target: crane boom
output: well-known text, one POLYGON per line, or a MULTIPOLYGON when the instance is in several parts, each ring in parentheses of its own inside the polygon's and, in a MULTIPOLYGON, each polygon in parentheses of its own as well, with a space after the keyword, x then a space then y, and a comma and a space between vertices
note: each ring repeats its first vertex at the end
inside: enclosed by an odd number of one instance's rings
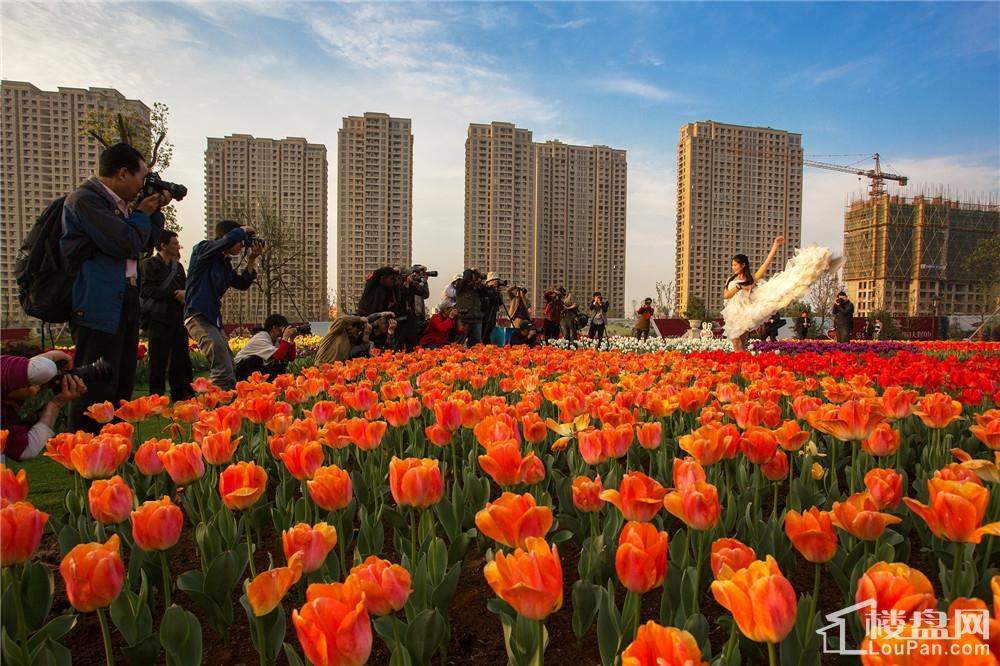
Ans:
POLYGON ((909 177, 882 171, 880 163, 880 156, 877 152, 873 157, 875 164, 873 169, 866 170, 840 165, 804 159, 803 165, 867 177, 871 180, 870 193, 872 197, 882 196, 886 193, 884 181, 889 180, 896 181, 905 187, 909 177))

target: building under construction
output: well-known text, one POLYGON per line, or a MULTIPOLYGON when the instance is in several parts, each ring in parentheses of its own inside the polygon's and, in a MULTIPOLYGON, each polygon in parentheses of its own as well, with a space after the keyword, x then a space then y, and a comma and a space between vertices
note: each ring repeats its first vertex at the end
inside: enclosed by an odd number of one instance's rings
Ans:
POLYGON ((845 257, 844 278, 849 296, 855 303, 857 315, 863 316, 877 309, 901 316, 982 314, 987 305, 982 285, 975 280, 976 268, 966 265, 965 259, 980 241, 998 232, 1000 225, 1000 206, 980 203, 962 203, 941 197, 916 196, 912 198, 882 195, 850 202, 845 215, 844 253, 845 257))

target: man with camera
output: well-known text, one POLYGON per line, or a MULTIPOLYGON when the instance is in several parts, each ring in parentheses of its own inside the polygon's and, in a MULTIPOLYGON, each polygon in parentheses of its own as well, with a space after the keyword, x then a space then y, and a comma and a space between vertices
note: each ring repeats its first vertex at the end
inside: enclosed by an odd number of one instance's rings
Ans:
POLYGON ((232 389, 236 384, 234 360, 223 325, 221 314, 221 299, 230 287, 242 290, 249 289, 256 277, 256 262, 266 248, 263 240, 255 238, 255 229, 231 220, 221 220, 215 227, 215 239, 201 241, 194 246, 189 264, 185 293, 185 325, 189 334, 197 343, 211 365, 210 378, 214 384, 224 390, 232 389), (245 245, 250 246, 245 268, 238 273, 232 265, 232 258, 241 255, 245 245))
POLYGON ((466 347, 471 347, 482 342, 483 326, 483 314, 481 294, 484 275, 474 269, 465 269, 461 278, 456 284, 455 306, 458 311, 458 317, 464 331, 462 340, 466 347))
POLYGON ((567 291, 562 287, 555 288, 546 290, 543 295, 543 336, 545 340, 555 339, 559 337, 560 331, 560 326, 564 296, 567 291))
POLYGON ((848 298, 846 292, 840 291, 838 294, 832 309, 837 342, 849 342, 853 327, 854 305, 848 298))
POLYGON ((400 348, 409 351, 416 347, 422 335, 426 322, 426 312, 425 301, 429 296, 428 277, 434 277, 438 276, 438 271, 428 271, 426 267, 418 264, 402 271, 402 283, 400 287, 400 309, 398 315, 400 323, 397 338, 400 348))
POLYGON ((87 389, 86 385, 80 377, 66 370, 72 364, 69 355, 62 351, 54 350, 36 355, 3 354, 0 358, 0 382, 3 386, 2 405, 0 409, 0 420, 8 434, 3 454, 15 460, 23 460, 36 457, 43 450, 46 443, 55 433, 56 420, 63 407, 84 395, 87 389), (51 389, 52 397, 33 418, 22 418, 21 409, 25 402, 34 397, 45 387, 51 389))
POLYGON ((601 348, 605 335, 609 303, 603 299, 601 292, 595 290, 589 309, 591 313, 589 325, 588 337, 592 340, 597 338, 597 349, 601 348))
POLYGON ((503 302, 502 289, 508 285, 508 280, 501 280, 497 272, 488 272, 484 284, 485 288, 481 290, 480 296, 483 313, 483 325, 482 340, 484 344, 491 344, 492 336, 497 324, 497 318, 503 302))
POLYGON ((299 327, 290 326, 287 318, 280 314, 270 314, 264 322, 263 327, 250 338, 246 344, 234 357, 235 371, 237 380, 245 380, 254 372, 259 371, 265 373, 270 379, 285 372, 288 363, 296 358, 295 336, 311 333, 309 324, 299 327))
POLYGON ((180 250, 178 235, 171 230, 163 230, 157 243, 157 254, 142 263, 142 279, 140 306, 142 326, 147 332, 149 351, 149 394, 165 395, 168 376, 171 400, 177 401, 191 398, 194 393, 191 387, 193 373, 188 344, 188 333, 184 325, 184 303, 186 276, 184 268, 179 262, 180 250))
POLYGON ((71 329, 75 346, 76 366, 88 365, 103 357, 111 367, 108 378, 90 384, 86 393, 73 401, 69 419, 70 428, 97 432, 99 425, 84 413, 91 404, 108 400, 115 404, 132 398, 139 340, 139 258, 153 247, 163 228, 164 217, 160 209, 172 200, 170 184, 164 189, 144 188, 149 170, 142 154, 124 142, 104 149, 99 158, 98 174, 65 198, 63 213, 63 231, 60 241, 60 252, 75 276, 72 289, 71 329), (145 194, 130 210, 129 206, 141 193, 145 194))

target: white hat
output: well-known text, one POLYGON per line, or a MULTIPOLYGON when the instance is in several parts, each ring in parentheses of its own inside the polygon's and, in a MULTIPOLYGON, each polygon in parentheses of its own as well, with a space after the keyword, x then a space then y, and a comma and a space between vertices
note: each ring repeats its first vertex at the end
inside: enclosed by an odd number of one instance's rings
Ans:
POLYGON ((29 361, 27 371, 27 377, 30 385, 37 385, 46 383, 58 375, 58 368, 54 361, 44 356, 34 356, 29 361))
POLYGON ((457 273, 452 276, 451 281, 454 282, 461 279, 462 278, 462 274, 461 273, 457 273))
POLYGON ((499 280, 500 278, 499 274, 491 271, 487 273, 486 280, 488 282, 494 280, 499 280))

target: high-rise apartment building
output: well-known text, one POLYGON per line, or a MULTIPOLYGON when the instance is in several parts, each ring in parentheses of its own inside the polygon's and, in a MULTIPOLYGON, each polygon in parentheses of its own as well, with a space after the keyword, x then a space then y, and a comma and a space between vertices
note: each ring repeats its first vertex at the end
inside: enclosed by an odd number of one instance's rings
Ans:
POLYGON ((2 101, 2 129, 0 133, 0 272, 0 312, 4 325, 26 325, 34 321, 24 315, 17 300, 17 289, 13 274, 16 252, 39 214, 55 199, 70 192, 96 173, 101 144, 84 132, 88 115, 97 112, 127 110, 148 121, 150 110, 142 101, 126 99, 118 90, 103 88, 86 89, 61 87, 56 91, 42 91, 30 83, 4 80, 0 86, 2 101))
POLYGON ((530 288, 533 278, 533 219, 534 169, 532 133, 510 123, 494 122, 490 124, 470 124, 466 142, 464 265, 496 272, 512 283, 530 288))
POLYGON ((549 141, 535 145, 534 245, 532 292, 533 311, 540 314, 545 289, 561 285, 572 293, 584 312, 594 291, 600 291, 609 304, 609 317, 624 317, 627 166, 626 151, 602 146, 578 146, 549 141))
POLYGON ((862 199, 851 203, 845 213, 844 249, 845 253, 844 277, 850 298, 855 302, 857 316, 864 316, 875 310, 883 310, 898 316, 942 315, 978 315, 989 309, 982 285, 976 278, 975 268, 967 265, 965 259, 980 241, 997 233, 1000 228, 1000 206, 958 202, 938 197, 920 196, 910 197, 886 196, 862 199))
POLYGON ((681 126, 678 148, 676 227, 676 283, 678 312, 684 312, 693 296, 700 298, 711 313, 722 309, 724 283, 731 274, 732 255, 747 254, 754 269, 763 261, 775 237, 782 234, 786 239, 767 274, 780 272, 801 241, 802 159, 801 135, 766 127, 751 127, 701 120, 681 126))
POLYGON ((235 134, 221 138, 208 138, 205 154, 205 188, 206 237, 214 239, 214 227, 221 219, 232 218, 255 225, 261 238, 271 241, 272 246, 259 265, 256 283, 247 291, 229 290, 223 301, 223 319, 228 324, 259 324, 270 313, 280 313, 292 321, 327 319, 327 147, 296 137, 281 139, 259 138, 243 134, 235 134))
POLYGON ((361 293, 365 279, 373 270, 388 265, 403 267, 412 264, 412 208, 413 138, 410 119, 389 117, 386 113, 369 113, 359 116, 344 117, 338 137, 337 303, 343 312, 353 312, 361 293))
POLYGON ((616 318, 624 313, 627 164, 625 151, 601 146, 575 146, 556 141, 535 144, 530 130, 518 128, 510 123, 470 124, 466 144, 465 231, 465 265, 499 273, 500 277, 527 288, 535 315, 541 315, 544 289, 562 285, 582 304, 588 303, 593 291, 601 291, 610 304, 609 315, 616 318))

